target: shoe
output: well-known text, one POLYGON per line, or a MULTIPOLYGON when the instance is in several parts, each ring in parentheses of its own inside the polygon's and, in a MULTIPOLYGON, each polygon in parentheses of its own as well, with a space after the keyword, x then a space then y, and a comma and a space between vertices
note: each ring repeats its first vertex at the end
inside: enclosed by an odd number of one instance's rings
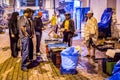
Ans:
POLYGON ((21 70, 24 71, 28 72, 28 71, 27 67, 22 67, 21 70))
POLYGON ((86 55, 85 57, 90 57, 90 55, 86 55))
POLYGON ((27 61, 28 62, 32 62, 34 60, 32 59, 27 58, 26 62, 27 61))
POLYGON ((37 56, 40 56, 42 54, 39 52, 38 51, 37 56))
POLYGON ((95 59, 95 56, 90 57, 93 59, 93 62, 98 63, 98 60, 95 59))
POLYGON ((39 51, 40 54, 42 54, 42 51, 39 51))
POLYGON ((98 60, 93 59, 93 61, 94 63, 98 63, 98 60))
POLYGON ((41 56, 41 53, 39 52, 35 54, 37 55, 35 56, 41 56))
POLYGON ((29 59, 29 62, 33 62, 33 59, 29 59))
POLYGON ((37 62, 42 62, 43 61, 41 57, 39 56, 37 56, 37 60, 36 58, 37 62))
POLYGON ((13 58, 17 58, 17 56, 12 56, 13 58))
POLYGON ((92 56, 90 57, 94 59, 95 59, 95 55, 94 55, 92 56))

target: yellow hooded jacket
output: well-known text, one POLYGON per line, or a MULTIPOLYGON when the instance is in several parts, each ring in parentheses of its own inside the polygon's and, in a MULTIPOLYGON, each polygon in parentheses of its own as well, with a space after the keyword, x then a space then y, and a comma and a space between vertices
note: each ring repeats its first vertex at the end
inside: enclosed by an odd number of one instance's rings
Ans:
POLYGON ((97 41, 98 37, 98 24, 96 18, 92 17, 91 18, 87 20, 87 22, 85 26, 85 32, 84 37, 85 35, 85 41, 86 41, 91 37, 89 37, 91 34, 95 36, 92 37, 92 39, 94 42, 97 41))

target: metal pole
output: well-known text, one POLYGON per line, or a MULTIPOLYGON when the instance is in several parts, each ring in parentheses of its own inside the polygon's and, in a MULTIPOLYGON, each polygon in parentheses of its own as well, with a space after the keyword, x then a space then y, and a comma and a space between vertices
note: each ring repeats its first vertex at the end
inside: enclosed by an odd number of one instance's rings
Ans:
POLYGON ((2 1, 2 7, 3 5, 3 0, 2 1))
POLYGON ((54 14, 55 12, 55 0, 53 0, 53 4, 54 14))
POLYGON ((40 10, 42 10, 43 2, 43 0, 39 0, 39 6, 40 10))
POLYGON ((89 0, 89 8, 90 6, 91 0, 89 0))
POLYGON ((44 10, 45 7, 45 1, 47 0, 43 0, 43 5, 42 6, 44 10))
MULTIPOLYGON (((82 8, 82 1, 80 1, 80 14, 81 14, 82 8)), ((82 24, 81 20, 81 16, 80 17, 80 32, 81 30, 81 24, 82 24)))
POLYGON ((13 11, 15 12, 16 0, 14 0, 13 5, 13 11))
POLYGON ((36 0, 36 2, 35 6, 38 6, 39 2, 40 1, 36 0))

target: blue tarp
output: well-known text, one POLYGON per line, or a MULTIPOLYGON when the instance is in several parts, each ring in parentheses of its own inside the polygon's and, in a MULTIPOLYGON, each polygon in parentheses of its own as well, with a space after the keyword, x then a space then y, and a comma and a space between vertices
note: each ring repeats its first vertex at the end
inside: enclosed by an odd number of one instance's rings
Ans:
POLYGON ((50 51, 50 48, 55 47, 59 48, 64 47, 68 47, 68 45, 63 43, 56 43, 54 44, 48 44, 48 48, 50 51))
POLYGON ((112 14, 112 8, 109 8, 105 9, 101 17, 101 21, 98 23, 98 27, 99 31, 100 32, 104 33, 105 37, 111 37, 111 28, 112 14))
POLYGON ((112 13, 112 8, 109 8, 105 9, 101 17, 101 20, 98 24, 99 28, 108 28, 111 23, 112 13))
POLYGON ((111 22, 112 13, 110 12, 106 13, 102 16, 101 22, 98 23, 99 28, 108 28, 111 22))

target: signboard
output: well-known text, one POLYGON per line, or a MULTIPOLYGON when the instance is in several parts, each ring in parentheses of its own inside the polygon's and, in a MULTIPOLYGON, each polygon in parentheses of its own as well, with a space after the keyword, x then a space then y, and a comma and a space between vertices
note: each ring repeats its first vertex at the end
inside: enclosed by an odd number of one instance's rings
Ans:
POLYGON ((36 3, 35 0, 27 0, 27 6, 35 6, 36 3))

